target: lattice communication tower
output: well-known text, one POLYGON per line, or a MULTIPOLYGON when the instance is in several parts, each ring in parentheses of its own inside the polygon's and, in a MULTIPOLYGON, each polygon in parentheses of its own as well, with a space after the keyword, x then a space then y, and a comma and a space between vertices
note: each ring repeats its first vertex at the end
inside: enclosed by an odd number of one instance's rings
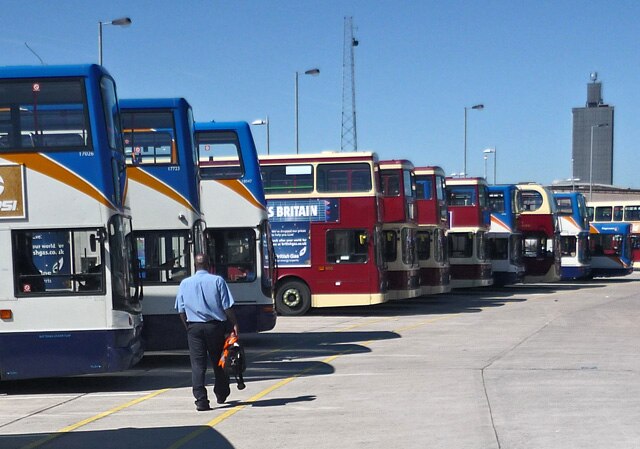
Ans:
POLYGON ((341 151, 357 151, 356 107, 355 100, 355 73, 354 48, 359 45, 359 41, 353 37, 353 17, 344 17, 343 72, 342 109, 341 151))

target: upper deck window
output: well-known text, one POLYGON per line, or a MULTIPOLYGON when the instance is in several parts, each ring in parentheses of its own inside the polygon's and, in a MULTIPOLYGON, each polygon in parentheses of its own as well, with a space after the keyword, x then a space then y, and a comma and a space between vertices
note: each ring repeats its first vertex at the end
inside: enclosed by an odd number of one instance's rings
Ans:
POLYGON ((178 164, 178 158, 175 137, 175 127, 172 111, 142 111, 130 112, 122 111, 122 117, 124 132, 125 153, 128 157, 126 162, 144 165, 170 164, 174 165, 178 164))
POLYGON ((459 186, 448 186, 447 189, 447 204, 450 206, 473 206, 477 205, 477 198, 476 191, 474 187, 459 186))
POLYGON ((614 206, 613 211, 613 221, 622 221, 623 219, 623 206, 614 206))
POLYGON ((198 153, 199 161, 203 163, 200 167, 200 173, 204 179, 240 179, 244 174, 244 169, 242 163, 241 147, 237 133, 233 131, 215 130, 199 131, 196 134, 196 142, 198 153))
POLYGON ((415 198, 416 195, 414 185, 415 185, 415 181, 413 173, 409 170, 404 170, 403 173, 404 193, 405 197, 410 198, 415 198))
POLYGON ((85 87, 82 79, 26 79, 24 80, 8 80, 0 81, 0 152, 10 150, 40 151, 47 149, 85 150, 91 148, 90 127, 86 100, 85 87))
POLYGON ((426 177, 416 176, 416 194, 418 199, 425 200, 431 200, 433 195, 432 194, 432 187, 433 183, 431 177, 426 177))
POLYGON ((274 165, 272 166, 262 166, 261 168, 265 194, 292 194, 309 193, 313 191, 313 167, 310 165, 274 165))
POLYGON ((595 208, 595 221, 598 222, 607 222, 611 221, 612 217, 612 207, 610 206, 600 206, 595 208))
POLYGON ((540 209, 543 203, 543 197, 541 193, 536 191, 522 191, 520 196, 522 203, 522 210, 530 212, 540 209))
POLYGON ((505 197, 504 192, 489 192, 489 208, 492 213, 505 213, 505 197))
POLYGON ((640 219, 640 205, 635 205, 631 206, 626 206, 624 210, 624 219, 627 221, 639 221, 640 219))
POLYGON ((118 106, 114 81, 107 77, 103 77, 100 83, 103 100, 103 108, 107 133, 107 138, 111 149, 116 150, 123 151, 122 146, 119 111, 118 106))
POLYGON ((400 178, 399 174, 395 172, 383 171, 381 175, 382 181, 382 192, 385 197, 396 197, 400 195, 400 178))
POLYGON ((368 192, 372 190, 372 177, 371 166, 366 163, 344 163, 340 164, 319 164, 317 168, 317 191, 323 193, 328 192, 333 193, 368 192))
POLYGON ((568 216, 572 215, 573 211, 573 207, 572 205, 571 198, 556 198, 557 211, 558 215, 568 216))

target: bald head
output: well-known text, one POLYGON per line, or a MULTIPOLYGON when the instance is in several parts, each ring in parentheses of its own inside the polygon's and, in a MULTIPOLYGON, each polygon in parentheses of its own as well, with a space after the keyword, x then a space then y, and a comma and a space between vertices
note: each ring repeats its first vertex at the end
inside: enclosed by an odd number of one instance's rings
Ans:
POLYGON ((194 259, 195 261, 195 266, 196 270, 208 270, 210 266, 210 264, 209 257, 205 254, 199 253, 197 254, 196 254, 194 259))

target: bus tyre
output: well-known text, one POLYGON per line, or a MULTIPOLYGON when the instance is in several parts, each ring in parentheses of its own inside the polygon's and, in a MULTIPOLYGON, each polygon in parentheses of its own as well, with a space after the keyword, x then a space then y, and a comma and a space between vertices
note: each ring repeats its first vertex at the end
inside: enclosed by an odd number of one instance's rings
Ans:
POLYGON ((285 283, 277 290, 276 301, 276 309, 279 314, 285 316, 300 316, 305 314, 311 307, 311 301, 309 288, 304 283, 297 281, 290 281, 285 283))

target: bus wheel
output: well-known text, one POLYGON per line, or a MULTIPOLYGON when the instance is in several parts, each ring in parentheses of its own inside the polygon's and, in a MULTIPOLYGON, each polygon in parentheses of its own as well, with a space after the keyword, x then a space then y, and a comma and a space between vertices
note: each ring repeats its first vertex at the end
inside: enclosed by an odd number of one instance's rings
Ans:
POLYGON ((284 316, 298 316, 303 315, 310 309, 311 303, 310 292, 308 288, 304 283, 297 281, 290 281, 285 283, 278 289, 275 304, 277 312, 284 316))

